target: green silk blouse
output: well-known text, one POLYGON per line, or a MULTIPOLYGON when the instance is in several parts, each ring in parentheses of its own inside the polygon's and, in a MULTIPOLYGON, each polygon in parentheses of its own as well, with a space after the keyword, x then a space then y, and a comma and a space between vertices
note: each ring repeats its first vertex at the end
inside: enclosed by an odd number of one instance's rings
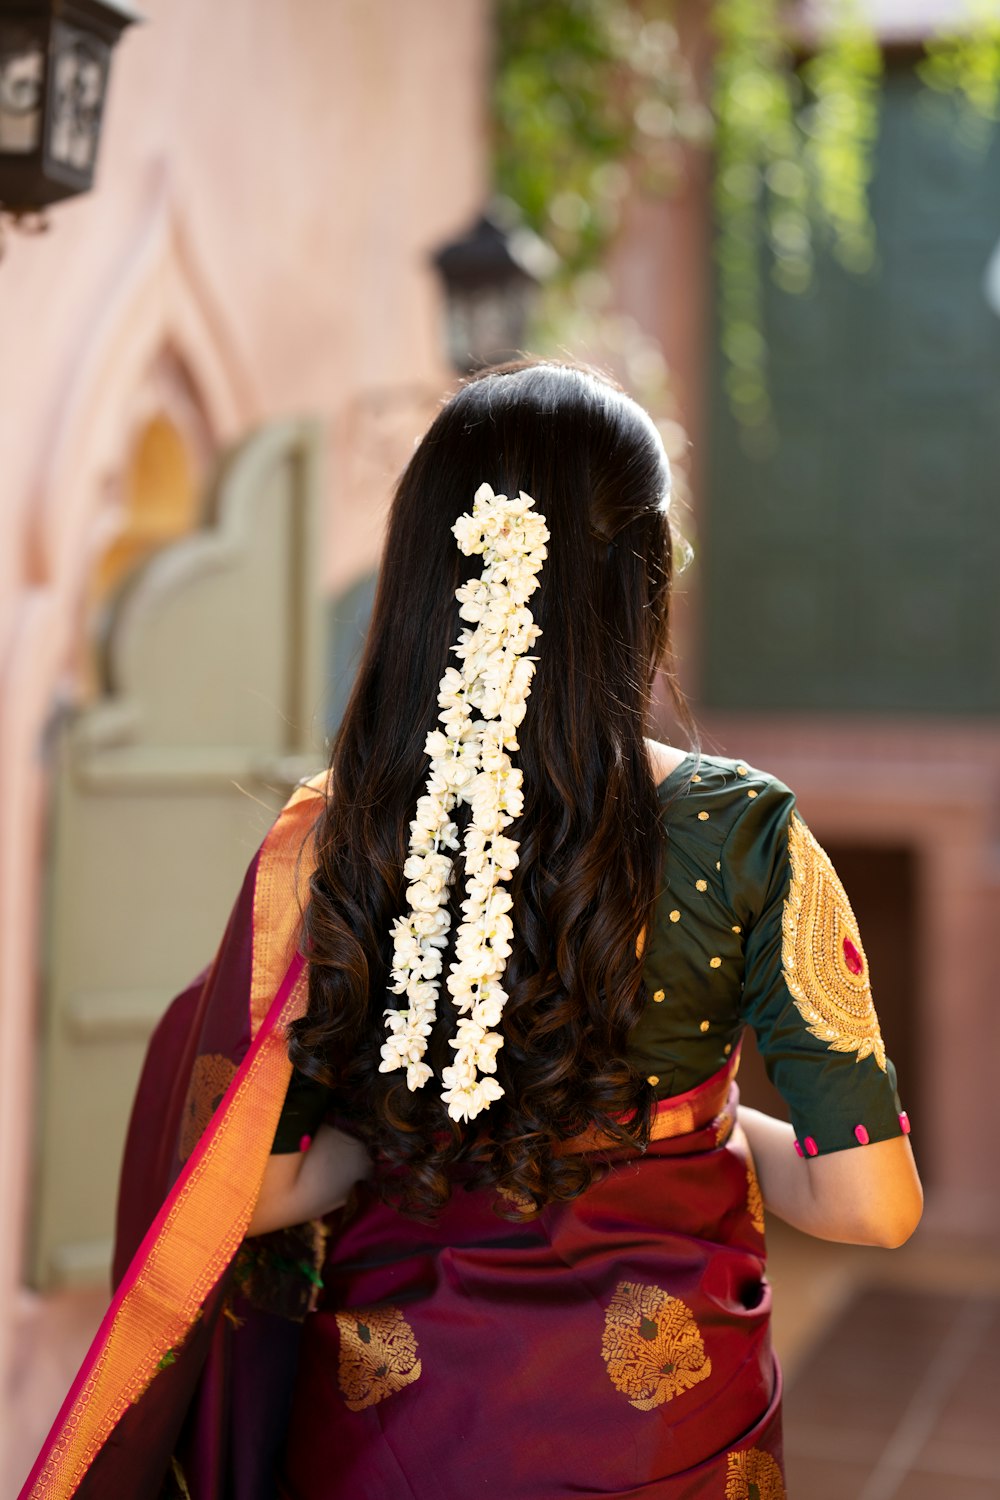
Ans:
MULTIPOLYGON (((797 810, 795 794, 778 777, 732 758, 691 752, 658 787, 667 836, 661 888, 643 950, 647 1006, 630 1039, 629 1055, 660 1098, 681 1094, 723 1068, 747 1024, 752 1027, 769 1076, 788 1105, 800 1153, 812 1156, 900 1135, 910 1128, 896 1092, 895 1068, 885 1054, 860 934, 847 896, 833 866, 797 810)), ((295 1152, 320 1123, 330 1105, 330 1091, 295 1071, 274 1141, 274 1152, 295 1152)))

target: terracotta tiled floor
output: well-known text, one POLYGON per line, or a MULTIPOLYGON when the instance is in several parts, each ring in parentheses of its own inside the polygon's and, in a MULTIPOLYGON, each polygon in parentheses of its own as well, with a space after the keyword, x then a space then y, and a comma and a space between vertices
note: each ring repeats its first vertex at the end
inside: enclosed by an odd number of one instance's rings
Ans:
POLYGON ((1000 1490, 1000 1300, 994 1296, 875 1288, 859 1292, 799 1368, 785 1403, 786 1451, 790 1494, 813 1499, 824 1491, 861 1500, 909 1500, 924 1491, 938 1500, 997 1500, 1000 1490), (844 1470, 848 1463, 852 1471, 849 1488, 844 1470))
POLYGON ((778 1226, 771 1231, 771 1274, 775 1299, 775 1341, 787 1374, 784 1424, 789 1500, 1000 1500, 1000 1256, 990 1250, 915 1243, 891 1253, 819 1245, 778 1226))
POLYGON ((107 1294, 101 1290, 79 1290, 44 1295, 24 1290, 19 1301, 12 1384, 0 1409, 0 1496, 16 1496, 100 1323, 107 1304, 107 1294))

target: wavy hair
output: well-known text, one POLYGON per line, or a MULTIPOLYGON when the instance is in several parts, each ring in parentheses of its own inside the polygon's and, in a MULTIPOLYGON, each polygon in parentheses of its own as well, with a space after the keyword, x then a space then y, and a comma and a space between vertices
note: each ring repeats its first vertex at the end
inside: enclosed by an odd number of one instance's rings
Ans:
MULTIPOLYGON (((394 493, 367 642, 343 720, 332 744, 327 800, 315 829, 317 859, 304 919, 309 976, 308 1012, 290 1028, 289 1053, 296 1068, 336 1089, 336 1108, 380 1161, 379 1190, 406 1213, 429 1218, 448 1200, 454 1181, 497 1186, 511 1215, 579 1195, 593 1179, 593 1161, 562 1144, 592 1128, 642 1148, 648 1138, 654 1091, 627 1058, 629 1037, 647 1002, 640 943, 659 893, 666 828, 644 737, 657 671, 665 671, 677 714, 694 743, 696 731, 671 669, 669 606, 675 541, 668 518, 669 466, 652 419, 614 381, 585 365, 526 359, 477 372, 446 402, 413 454, 394 493), (521 843, 511 886, 514 932, 497 1070, 505 1095, 473 1123, 450 1120, 436 1081, 410 1093, 403 1072, 378 1072, 392 958, 391 922, 404 908, 409 825, 429 767, 423 741, 436 722, 438 685, 461 627, 454 590, 482 565, 459 551, 450 528, 485 480, 499 493, 532 495, 551 535, 531 610, 541 630, 536 671, 514 758, 523 771, 524 812, 504 832, 521 843)), ((426 1057, 437 1073, 451 1058, 456 1016, 443 979, 451 960, 464 886, 459 853, 437 1020, 426 1057)), ((464 803, 452 814, 462 832, 470 812, 464 803)))

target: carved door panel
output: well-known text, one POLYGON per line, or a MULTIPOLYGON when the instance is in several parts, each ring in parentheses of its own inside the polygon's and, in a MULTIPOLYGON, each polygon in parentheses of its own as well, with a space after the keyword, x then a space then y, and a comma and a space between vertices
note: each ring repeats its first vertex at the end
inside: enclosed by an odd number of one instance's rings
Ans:
POLYGON ((268 426, 247 440, 225 464, 211 498, 212 525, 162 550, 129 579, 113 608, 105 655, 106 696, 64 722, 55 733, 52 808, 47 866, 39 1138, 32 1259, 36 1285, 77 1285, 105 1278, 109 1262, 118 1171, 127 1120, 146 1041, 169 1000, 212 958, 249 859, 294 783, 325 764, 323 655, 324 613, 319 584, 320 432, 314 423, 289 421, 268 426))

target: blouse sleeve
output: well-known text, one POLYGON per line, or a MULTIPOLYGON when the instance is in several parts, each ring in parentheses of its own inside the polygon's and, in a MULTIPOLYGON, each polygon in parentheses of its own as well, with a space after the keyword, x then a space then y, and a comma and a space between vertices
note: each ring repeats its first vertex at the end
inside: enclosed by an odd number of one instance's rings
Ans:
POLYGON ((324 1084, 312 1079, 294 1067, 276 1130, 270 1154, 290 1154, 304 1150, 326 1115, 331 1102, 332 1090, 324 1084))
POLYGON ((742 1019, 752 1026, 769 1076, 789 1107, 799 1153, 812 1156, 909 1133, 909 1121, 900 1106, 893 1063, 887 1058, 874 1004, 867 961, 854 912, 832 863, 796 809, 795 794, 776 778, 769 778, 748 804, 727 838, 723 861, 731 901, 745 932, 745 971, 741 1003, 742 1019))

